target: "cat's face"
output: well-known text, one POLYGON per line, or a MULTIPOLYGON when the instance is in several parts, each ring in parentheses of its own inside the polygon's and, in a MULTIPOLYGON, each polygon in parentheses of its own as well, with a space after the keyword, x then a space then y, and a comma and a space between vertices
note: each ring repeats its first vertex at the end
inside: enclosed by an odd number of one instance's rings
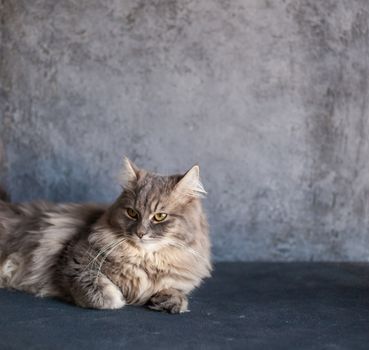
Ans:
POLYGON ((199 198, 205 193, 199 178, 199 169, 196 165, 183 175, 161 176, 139 169, 128 160, 126 160, 124 180, 125 189, 112 208, 110 221, 120 236, 125 237, 129 240, 146 247, 159 248, 167 243, 182 244, 191 241, 201 218, 202 213, 199 198))

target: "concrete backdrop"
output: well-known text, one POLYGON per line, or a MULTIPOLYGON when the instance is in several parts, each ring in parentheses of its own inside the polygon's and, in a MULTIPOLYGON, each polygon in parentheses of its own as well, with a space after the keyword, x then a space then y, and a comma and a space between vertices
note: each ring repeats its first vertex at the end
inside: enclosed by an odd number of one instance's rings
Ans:
POLYGON ((153 0, 1 0, 0 89, 0 134, 2 159, 0 177, 16 201, 44 198, 59 201, 112 201, 119 192, 117 179, 123 155, 129 155, 138 165, 164 173, 184 171, 197 161, 201 165, 203 182, 209 194, 205 202, 212 230, 214 256, 218 260, 369 260, 369 102, 368 97, 369 53, 369 2, 365 0, 278 0, 153 0))

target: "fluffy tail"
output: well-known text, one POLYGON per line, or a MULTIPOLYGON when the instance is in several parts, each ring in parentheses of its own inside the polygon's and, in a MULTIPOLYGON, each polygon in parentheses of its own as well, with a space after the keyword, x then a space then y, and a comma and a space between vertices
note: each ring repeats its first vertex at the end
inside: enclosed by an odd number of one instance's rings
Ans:
POLYGON ((7 192, 0 186, 0 200, 8 202, 9 200, 10 202, 10 198, 7 192))

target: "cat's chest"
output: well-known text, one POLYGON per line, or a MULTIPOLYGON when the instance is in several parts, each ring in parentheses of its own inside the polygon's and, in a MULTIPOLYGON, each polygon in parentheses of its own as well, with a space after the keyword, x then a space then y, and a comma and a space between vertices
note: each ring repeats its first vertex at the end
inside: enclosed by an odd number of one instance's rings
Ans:
POLYGON ((161 262, 156 261, 131 259, 127 259, 114 267, 111 278, 115 284, 120 287, 128 304, 145 304, 151 296, 162 289, 169 288, 175 288, 176 282, 171 267, 161 262))

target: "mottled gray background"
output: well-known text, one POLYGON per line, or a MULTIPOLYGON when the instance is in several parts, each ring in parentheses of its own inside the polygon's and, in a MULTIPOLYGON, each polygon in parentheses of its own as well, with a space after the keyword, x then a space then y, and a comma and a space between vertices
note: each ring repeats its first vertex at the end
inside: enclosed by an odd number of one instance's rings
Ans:
POLYGON ((197 161, 202 168, 202 178, 209 193, 206 205, 212 229, 214 257, 219 260, 369 260, 369 109, 368 102, 369 46, 369 2, 365 0, 292 0, 288 1, 234 0, 103 0, 1 0, 0 88, 0 142, 2 157, 0 179, 7 186, 15 200, 43 198, 59 201, 112 201, 120 191, 116 181, 123 155, 128 155, 141 166, 164 173, 184 171, 197 161))

